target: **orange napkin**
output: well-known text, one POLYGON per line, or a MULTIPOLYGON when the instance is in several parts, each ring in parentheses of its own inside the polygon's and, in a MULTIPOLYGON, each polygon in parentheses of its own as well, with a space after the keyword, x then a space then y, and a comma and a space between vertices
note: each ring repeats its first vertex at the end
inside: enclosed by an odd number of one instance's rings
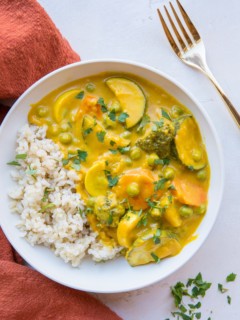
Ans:
MULTIPOLYGON (((42 7, 34 0, 0 0, 0 99, 12 99, 17 97, 39 78, 53 70, 64 65, 80 60, 79 56, 72 50, 68 43, 61 35, 42 7)), ((118 316, 100 302, 86 293, 68 288, 58 284, 46 278, 37 272, 23 265, 23 261, 10 245, 0 229, 0 320, 38 320, 42 319, 73 320, 120 320, 118 316)), ((7 106, 0 105, 0 124, 8 110, 7 106)))

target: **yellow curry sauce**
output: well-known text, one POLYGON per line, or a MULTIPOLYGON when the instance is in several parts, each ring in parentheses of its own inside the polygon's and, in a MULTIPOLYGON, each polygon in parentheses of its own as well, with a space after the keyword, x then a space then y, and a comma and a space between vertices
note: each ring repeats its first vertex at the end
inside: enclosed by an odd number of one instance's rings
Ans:
POLYGON ((63 165, 68 169, 73 169, 78 172, 80 179, 76 187, 86 205, 87 218, 92 229, 98 232, 98 237, 107 245, 115 246, 120 245, 126 248, 122 252, 132 266, 155 262, 165 257, 176 255, 192 238, 194 232, 204 216, 207 206, 207 194, 210 177, 210 170, 206 152, 196 121, 188 109, 159 87, 141 78, 130 75, 118 75, 106 73, 75 81, 53 91, 37 103, 33 104, 28 116, 29 123, 40 126, 47 125, 47 137, 57 143, 64 154, 63 165))

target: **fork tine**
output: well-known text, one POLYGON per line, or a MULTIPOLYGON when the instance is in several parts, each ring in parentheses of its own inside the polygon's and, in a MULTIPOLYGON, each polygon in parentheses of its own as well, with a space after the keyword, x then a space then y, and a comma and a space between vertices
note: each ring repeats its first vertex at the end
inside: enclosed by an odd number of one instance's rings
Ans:
POLYGON ((189 36, 184 27, 175 10, 171 2, 169 2, 170 5, 172 10, 177 22, 178 22, 178 24, 184 36, 187 41, 189 46, 192 47, 193 45, 192 41, 189 36))
POLYGON ((180 0, 176 0, 179 8, 186 23, 186 24, 188 27, 195 41, 198 42, 198 41, 202 39, 201 38, 197 30, 192 22, 184 9, 179 1, 180 0))
POLYGON ((159 9, 157 9, 158 14, 162 25, 167 38, 172 48, 177 55, 180 56, 180 50, 177 45, 168 28, 161 13, 159 9))
POLYGON ((164 8, 168 17, 170 23, 177 38, 181 46, 184 51, 186 50, 186 46, 183 40, 176 27, 167 9, 165 5, 164 4, 164 8))

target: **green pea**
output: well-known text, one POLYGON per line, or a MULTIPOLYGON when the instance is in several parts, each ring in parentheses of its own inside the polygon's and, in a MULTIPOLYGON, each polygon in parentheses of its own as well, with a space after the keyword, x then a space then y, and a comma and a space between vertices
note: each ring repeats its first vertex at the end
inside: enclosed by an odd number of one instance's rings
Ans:
POLYGON ((85 88, 87 88, 85 89, 89 92, 93 92, 95 90, 96 86, 92 83, 87 83, 85 88))
POLYGON ((48 129, 49 134, 52 136, 57 136, 59 134, 60 130, 59 126, 56 124, 52 124, 48 129))
POLYGON ((108 104, 108 108, 110 111, 114 111, 113 110, 117 113, 118 113, 123 110, 122 109, 122 108, 119 102, 120 101, 114 100, 108 104))
POLYGON ((202 181, 206 180, 207 176, 207 173, 205 169, 202 169, 198 171, 197 174, 197 179, 201 180, 202 181))
POLYGON ((170 180, 174 178, 175 172, 173 168, 169 167, 168 167, 164 169, 163 174, 164 178, 168 179, 169 180, 170 180))
POLYGON ((117 126, 117 122, 116 121, 112 121, 108 116, 108 115, 105 114, 103 117, 103 123, 106 128, 115 128, 117 126))
POLYGON ((135 197, 135 196, 139 195, 140 191, 140 189, 138 183, 134 182, 133 182, 128 185, 126 190, 128 195, 131 197, 135 197))
POLYGON ((152 167, 152 166, 156 165, 155 160, 158 160, 159 158, 157 154, 155 153, 153 153, 149 155, 147 161, 148 161, 148 165, 152 167))
POLYGON ((68 123, 62 123, 61 126, 61 130, 62 132, 66 132, 69 131, 70 128, 68 123))
POLYGON ((125 158, 124 160, 127 166, 132 166, 132 162, 133 163, 131 159, 129 158, 125 158))
POLYGON ((130 152, 130 158, 133 160, 137 160, 141 157, 141 153, 142 153, 140 148, 136 147, 133 147, 131 151, 130 152))
POLYGON ((121 137, 125 139, 129 139, 131 135, 131 132, 129 131, 125 131, 119 135, 121 136, 121 137))
POLYGON ((192 152, 192 157, 194 161, 199 162, 202 158, 202 151, 199 149, 193 149, 192 152))
POLYGON ((201 205, 195 209, 195 211, 197 214, 201 215, 205 214, 207 207, 205 204, 203 204, 201 205))
POLYGON ((154 218, 161 218, 162 214, 161 210, 158 208, 152 208, 150 212, 151 216, 154 218))
POLYGON ((87 206, 92 207, 93 207, 95 203, 95 199, 92 197, 90 197, 87 201, 87 206))
POLYGON ((48 111, 48 107, 44 106, 39 106, 37 109, 37 115, 40 117, 46 117, 48 113, 49 109, 48 111))
POLYGON ((179 106, 175 105, 171 108, 171 114, 172 118, 177 118, 183 114, 183 111, 179 106))
POLYGON ((73 138, 72 139, 72 135, 69 133, 63 133, 59 135, 59 140, 62 144, 66 144, 66 145, 71 143, 73 138))
POLYGON ((182 217, 186 217, 186 218, 191 216, 192 214, 193 216, 193 210, 192 208, 185 205, 179 208, 181 209, 179 210, 180 214, 182 217))

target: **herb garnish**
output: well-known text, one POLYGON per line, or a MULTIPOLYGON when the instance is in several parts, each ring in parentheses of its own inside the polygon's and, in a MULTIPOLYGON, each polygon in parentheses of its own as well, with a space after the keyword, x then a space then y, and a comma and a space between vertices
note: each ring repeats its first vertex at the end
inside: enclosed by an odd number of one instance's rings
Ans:
POLYGON ((158 164, 164 165, 168 165, 170 163, 170 159, 166 158, 162 159, 155 159, 154 162, 155 165, 160 165, 158 164))
POLYGON ((77 99, 78 99, 82 100, 84 96, 84 91, 80 91, 75 97, 77 99))
POLYGON ((77 171, 81 170, 80 169, 80 166, 81 162, 85 162, 88 154, 86 153, 88 152, 79 149, 78 148, 77 153, 71 154, 73 153, 68 153, 68 158, 66 159, 62 159, 62 163, 64 167, 65 166, 68 165, 71 160, 72 164, 71 167, 77 171))
POLYGON ((112 211, 110 211, 109 216, 107 222, 108 225, 111 225, 113 221, 113 215, 112 211))
MULTIPOLYGON (((17 154, 15 157, 15 159, 19 160, 17 159, 25 160, 27 158, 27 154, 17 154)), ((12 161, 7 163, 7 165, 17 166, 21 166, 21 165, 18 161, 14 160, 12 161)))
POLYGON ((118 121, 121 123, 125 123, 127 118, 130 116, 125 112, 122 112, 118 117, 118 121))
POLYGON ((224 293, 228 291, 228 289, 224 288, 222 284, 219 283, 218 286, 218 290, 222 293, 224 293))
POLYGON ((34 178, 37 172, 37 170, 36 169, 32 169, 30 165, 28 168, 29 168, 26 172, 26 174, 32 175, 34 178))
POLYGON ((154 236, 153 235, 153 240, 155 244, 158 244, 162 241, 160 240, 161 230, 159 229, 157 229, 154 236))
POLYGON ((25 160, 27 156, 27 154, 17 154, 16 157, 16 159, 20 159, 25 160))
POLYGON ((227 297, 228 304, 231 304, 231 298, 232 297, 228 296, 227 297))
POLYGON ((145 114, 142 118, 142 119, 136 131, 138 132, 136 133, 141 133, 146 125, 149 123, 150 123, 150 118, 149 116, 145 114))
POLYGON ((86 136, 90 134, 93 130, 91 127, 89 128, 87 128, 87 129, 83 131, 83 135, 86 136))
POLYGON ((172 120, 168 113, 163 109, 160 111, 162 112, 162 116, 167 119, 171 121, 172 120))
POLYGON ((156 263, 158 263, 162 260, 153 252, 151 252, 151 255, 155 262, 156 263))
POLYGON ((104 170, 105 172, 105 174, 108 180, 108 184, 110 188, 111 188, 117 185, 118 181, 119 181, 119 177, 118 176, 112 177, 110 171, 106 170, 104 170))
POLYGON ((10 161, 12 162, 8 162, 7 165, 17 166, 21 166, 19 162, 15 161, 10 161))
POLYGON ((226 278, 227 283, 228 282, 232 282, 235 281, 237 275, 233 273, 229 274, 226 278))
POLYGON ((108 113, 108 118, 112 120, 112 121, 116 121, 116 112, 114 109, 112 110, 108 113))
POLYGON ((130 151, 130 146, 125 146, 127 147, 118 147, 118 149, 117 150, 122 154, 126 153, 130 151))
POLYGON ((97 102, 97 105, 98 103, 101 107, 101 111, 104 113, 106 113, 108 110, 105 103, 103 98, 101 97, 100 97, 97 102))
POLYGON ((154 191, 163 190, 166 182, 169 180, 165 178, 161 178, 160 180, 154 182, 154 191))
POLYGON ((103 143, 104 142, 104 138, 106 134, 106 132, 104 131, 100 131, 96 133, 98 141, 103 143))

